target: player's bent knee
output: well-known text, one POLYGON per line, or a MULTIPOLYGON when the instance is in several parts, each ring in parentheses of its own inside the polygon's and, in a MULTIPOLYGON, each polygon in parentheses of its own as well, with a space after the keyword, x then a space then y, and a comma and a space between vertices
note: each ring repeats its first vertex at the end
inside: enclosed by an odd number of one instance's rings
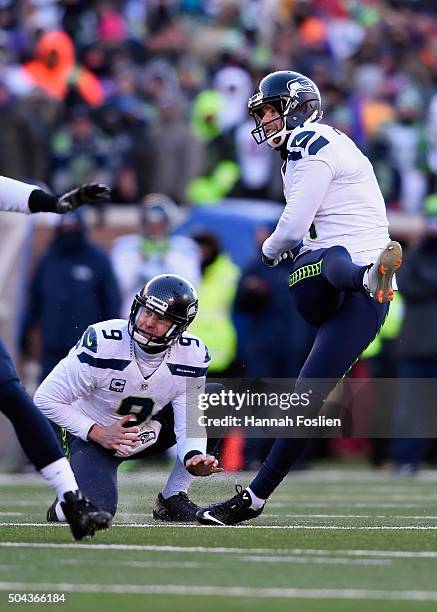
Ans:
POLYGON ((351 257, 349 251, 343 246, 339 245, 335 245, 335 246, 328 248, 324 254, 322 262, 332 257, 344 257, 350 260, 351 260, 351 257))

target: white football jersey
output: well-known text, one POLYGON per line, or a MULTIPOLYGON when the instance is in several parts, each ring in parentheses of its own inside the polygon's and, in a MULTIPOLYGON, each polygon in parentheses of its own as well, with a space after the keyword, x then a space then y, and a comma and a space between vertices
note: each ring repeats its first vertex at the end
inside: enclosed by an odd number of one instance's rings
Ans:
MULTIPOLYGON (((144 379, 135 355, 134 342, 128 332, 128 320, 116 319, 95 324, 87 329, 78 343, 41 384, 35 395, 35 402, 46 416, 75 435, 85 440, 92 425, 96 423, 106 427, 127 414, 135 415, 138 423, 145 422, 171 402, 173 407, 178 455, 182 461, 189 450, 205 452, 206 439, 186 439, 186 411, 187 379, 193 380, 202 392, 210 359, 207 349, 201 340, 186 332, 164 352, 162 360, 150 376, 144 379)), ((151 357, 156 364, 156 354, 151 357)))
POLYGON ((388 225, 384 201, 370 161, 357 147, 350 138, 336 129, 324 124, 314 123, 295 129, 287 144, 288 156, 283 166, 284 195, 287 203, 276 230, 263 244, 263 251, 267 257, 275 258, 281 253, 297 245, 302 239, 305 251, 342 245, 349 251, 355 263, 363 264, 370 263, 368 253, 377 253, 389 242, 388 225))

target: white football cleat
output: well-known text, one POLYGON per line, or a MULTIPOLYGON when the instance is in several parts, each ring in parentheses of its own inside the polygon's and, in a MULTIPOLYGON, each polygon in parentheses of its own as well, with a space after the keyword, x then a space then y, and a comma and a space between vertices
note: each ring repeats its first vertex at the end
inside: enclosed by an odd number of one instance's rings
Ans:
POLYGON ((397 241, 391 241, 381 252, 375 263, 366 271, 363 280, 364 287, 376 301, 382 304, 392 301, 394 297, 394 291, 392 285, 393 276, 400 267, 402 263, 402 247, 397 241))

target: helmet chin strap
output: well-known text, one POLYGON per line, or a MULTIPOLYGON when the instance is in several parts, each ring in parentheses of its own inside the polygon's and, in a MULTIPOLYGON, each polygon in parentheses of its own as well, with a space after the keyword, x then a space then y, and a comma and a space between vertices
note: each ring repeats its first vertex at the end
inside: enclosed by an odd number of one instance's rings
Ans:
POLYGON ((142 351, 148 354, 156 354, 164 352, 168 347, 170 345, 161 345, 157 346, 149 344, 150 345, 144 345, 136 341, 135 342, 135 343, 141 351, 142 351))
POLYGON ((286 140, 287 134, 285 126, 281 131, 272 136, 266 140, 266 142, 271 148, 276 149, 280 148, 286 140))
MULTIPOLYGON (((148 351, 153 350, 153 352, 157 352, 162 351, 166 349, 172 344, 173 344, 176 338, 169 342, 164 344, 155 342, 153 339, 146 341, 147 343, 143 342, 145 341, 144 337, 140 334, 134 330, 133 335, 134 341, 139 345, 142 350, 148 351)), ((164 336, 164 338, 169 335, 175 330, 176 324, 173 324, 169 329, 164 336)))

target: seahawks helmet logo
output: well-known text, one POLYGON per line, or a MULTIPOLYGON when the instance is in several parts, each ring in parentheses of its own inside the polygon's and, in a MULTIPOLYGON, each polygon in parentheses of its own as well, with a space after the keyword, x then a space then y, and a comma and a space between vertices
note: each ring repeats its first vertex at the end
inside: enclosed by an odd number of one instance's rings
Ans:
POLYGON ((287 86, 291 97, 294 97, 297 93, 306 92, 310 93, 314 92, 314 85, 311 80, 304 77, 300 77, 287 82, 287 86))
POLYGON ((198 308, 198 306, 196 302, 192 302, 188 307, 187 312, 187 318, 189 319, 196 316, 198 308))

